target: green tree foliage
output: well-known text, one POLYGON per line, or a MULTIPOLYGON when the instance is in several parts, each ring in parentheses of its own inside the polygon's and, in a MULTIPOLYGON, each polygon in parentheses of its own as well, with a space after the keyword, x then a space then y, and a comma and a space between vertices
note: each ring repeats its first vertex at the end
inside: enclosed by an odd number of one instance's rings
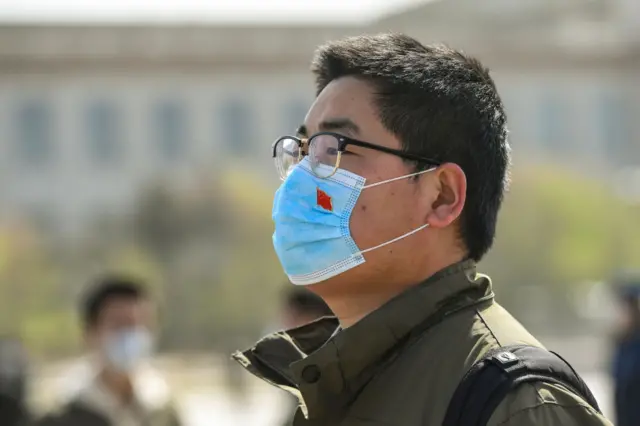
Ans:
POLYGON ((559 305, 556 310, 566 309, 566 297, 573 292, 584 290, 579 287, 588 282, 608 279, 613 271, 619 268, 640 266, 640 221, 636 211, 622 199, 616 197, 604 182, 573 174, 565 169, 537 168, 533 170, 521 170, 513 177, 513 184, 500 216, 496 242, 492 251, 483 264, 483 269, 491 274, 499 291, 499 298, 512 307, 525 311, 532 306, 522 289, 529 287, 539 287, 548 295, 548 299, 559 305))
POLYGON ((37 355, 46 352, 56 354, 68 353, 69 350, 77 346, 78 336, 73 312, 69 310, 61 292, 63 274, 60 267, 53 262, 51 254, 37 237, 25 228, 0 229, 0 329, 2 333, 20 337, 31 351, 37 355))

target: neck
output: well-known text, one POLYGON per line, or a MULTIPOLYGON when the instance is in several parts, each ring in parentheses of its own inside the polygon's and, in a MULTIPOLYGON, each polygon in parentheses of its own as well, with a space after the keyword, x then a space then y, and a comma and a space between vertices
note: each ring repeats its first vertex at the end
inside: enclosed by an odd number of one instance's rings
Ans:
POLYGON ((339 320, 341 328, 347 328, 353 325, 380 307, 402 291, 396 290, 397 291, 379 292, 373 292, 365 294, 357 293, 323 296, 324 299, 339 320))
POLYGON ((130 378, 125 374, 105 369, 100 375, 100 379, 107 389, 115 395, 122 403, 127 404, 133 401, 133 387, 130 378))
POLYGON ((348 279, 333 283, 319 283, 309 288, 322 297, 339 321, 342 328, 348 328, 379 308, 393 298, 406 290, 419 284, 441 270, 460 261, 464 258, 464 254, 457 253, 449 257, 438 259, 433 258, 428 262, 421 262, 422 265, 429 265, 420 269, 421 273, 402 277, 400 273, 391 274, 395 280, 386 279, 375 282, 368 280, 364 284, 359 286, 349 285, 348 279))

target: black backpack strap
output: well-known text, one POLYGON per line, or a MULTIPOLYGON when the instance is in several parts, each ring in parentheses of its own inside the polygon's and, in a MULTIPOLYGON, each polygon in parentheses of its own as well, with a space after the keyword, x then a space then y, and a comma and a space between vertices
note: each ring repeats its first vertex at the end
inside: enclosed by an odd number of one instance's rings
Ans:
POLYGON ((508 393, 523 383, 534 382, 552 383, 562 385, 581 397, 599 413, 600 409, 588 387, 573 368, 561 357, 555 353, 538 347, 523 345, 516 345, 494 349, 490 351, 470 368, 459 384, 450 402, 442 426, 485 426, 498 406, 508 393))

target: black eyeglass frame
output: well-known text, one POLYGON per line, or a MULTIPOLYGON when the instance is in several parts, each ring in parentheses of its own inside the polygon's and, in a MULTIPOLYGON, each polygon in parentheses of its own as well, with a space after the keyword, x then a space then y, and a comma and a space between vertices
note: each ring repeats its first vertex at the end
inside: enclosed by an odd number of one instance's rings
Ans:
POLYGON ((338 156, 332 175, 336 172, 339 167, 341 155, 346 149, 348 145, 352 145, 370 149, 390 154, 404 159, 421 163, 432 166, 440 166, 442 162, 434 159, 421 156, 404 151, 386 147, 348 137, 338 133, 328 132, 319 132, 314 134, 308 138, 302 138, 295 136, 290 136, 286 135, 279 138, 272 144, 272 156, 275 160, 277 156, 277 147, 279 143, 286 139, 292 140, 297 142, 299 151, 298 162, 305 155, 309 154, 303 153, 304 149, 308 152, 308 148, 312 143, 314 138, 324 135, 328 135, 334 137, 338 140, 338 156))

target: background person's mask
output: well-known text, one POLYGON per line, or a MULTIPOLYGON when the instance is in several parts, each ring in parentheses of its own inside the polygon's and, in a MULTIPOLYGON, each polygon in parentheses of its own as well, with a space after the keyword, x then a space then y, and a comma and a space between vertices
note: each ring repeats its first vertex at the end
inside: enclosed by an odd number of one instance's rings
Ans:
MULTIPOLYGON (((290 173, 277 191, 275 196, 272 216, 275 224, 273 239, 274 247, 285 272, 294 285, 307 285, 317 283, 338 275, 365 262, 363 254, 397 241, 426 228, 427 223, 401 236, 371 248, 360 250, 351 236, 349 225, 350 217, 362 190, 371 187, 425 173, 434 169, 426 170, 364 186, 366 178, 339 168, 334 175, 327 179, 318 178, 311 170, 309 161, 306 156, 290 173)), ((332 168, 325 165, 318 165, 330 173, 332 168)))
POLYGON ((104 344, 104 354, 109 366, 121 372, 127 373, 131 372, 143 361, 151 356, 153 349, 153 339, 150 332, 143 328, 131 328, 124 330, 115 332, 106 337, 104 344))

